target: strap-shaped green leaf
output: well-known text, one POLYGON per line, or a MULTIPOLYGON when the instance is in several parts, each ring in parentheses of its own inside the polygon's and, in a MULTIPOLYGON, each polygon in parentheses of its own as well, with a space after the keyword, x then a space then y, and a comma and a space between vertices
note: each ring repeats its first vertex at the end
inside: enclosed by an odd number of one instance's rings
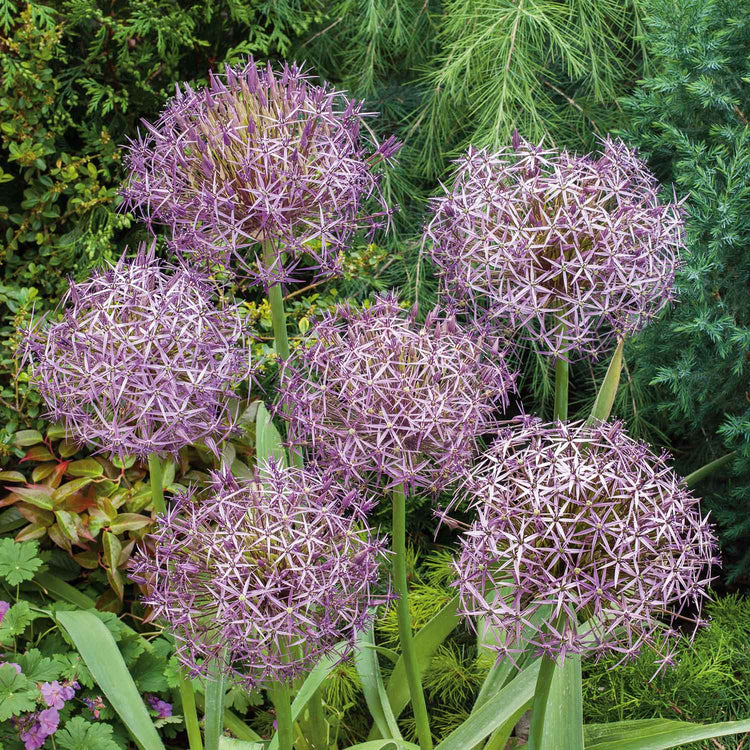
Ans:
POLYGON ((589 421, 597 420, 606 421, 609 417, 613 406, 619 383, 623 362, 623 354, 624 340, 621 339, 613 355, 603 381, 596 398, 589 421))
POLYGON ((443 741, 437 746, 436 750, 466 750, 473 747, 509 721, 532 699, 541 661, 537 659, 478 709, 443 741))
MULTIPOLYGON (((414 646, 420 673, 427 668, 434 653, 447 637, 457 626, 460 620, 456 612, 459 600, 457 595, 449 601, 431 620, 426 623, 414 637, 414 646)), ((394 714, 397 718, 408 704, 410 699, 403 657, 399 658, 389 679, 387 687, 387 697, 394 714)))
POLYGON ((67 633, 75 645, 91 674, 142 750, 164 750, 164 747, 112 635, 103 623, 95 614, 85 611, 57 612, 57 620, 67 633))
MULTIPOLYGON (((292 720, 295 722, 315 692, 322 684, 328 676, 340 662, 345 644, 342 643, 336 646, 330 655, 321 660, 308 675, 294 699, 291 706, 292 720)), ((268 750, 278 750, 279 744, 278 738, 275 734, 268 746, 268 750)))
POLYGON ((689 743, 734 734, 750 732, 750 720, 726 722, 703 725, 666 719, 647 719, 601 724, 588 725, 584 727, 585 743, 586 750, 666 750, 689 743))
POLYGON ((384 738, 393 739, 402 739, 396 720, 388 700, 374 644, 374 634, 372 622, 369 627, 359 633, 358 646, 354 658, 356 668, 361 680, 364 695, 371 715, 380 733, 384 738))
POLYGON ((390 739, 379 739, 357 744, 353 746, 349 746, 346 750, 419 750, 419 746, 415 744, 402 740, 390 739))
POLYGON ((259 403, 257 409, 255 426, 256 434, 256 457, 259 462, 268 458, 273 457, 282 462, 285 467, 288 463, 287 456, 280 433, 272 421, 271 416, 264 404, 259 403))
POLYGON ((583 723, 581 661, 580 655, 568 655, 562 665, 556 665, 549 692, 542 739, 542 749, 547 750, 557 750, 562 747, 568 750, 584 750, 583 723))
POLYGON ((219 743, 219 750, 263 750, 265 746, 263 743, 251 741, 235 739, 222 736, 219 743))

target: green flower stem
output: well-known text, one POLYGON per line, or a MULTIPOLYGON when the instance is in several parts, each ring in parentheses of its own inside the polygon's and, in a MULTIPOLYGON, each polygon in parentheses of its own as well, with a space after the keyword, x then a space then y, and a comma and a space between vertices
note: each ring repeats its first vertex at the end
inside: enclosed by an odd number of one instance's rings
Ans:
POLYGON ((414 648, 408 597, 408 588, 406 572, 406 499, 403 483, 393 489, 393 587, 399 598, 397 604, 398 625, 399 635, 414 716, 416 721, 417 734, 421 750, 432 750, 433 746, 424 694, 422 689, 420 673, 414 648))
POLYGON ((294 735, 290 695, 288 687, 282 683, 275 683, 269 690, 276 714, 278 745, 278 750, 293 750, 294 735))
POLYGON ((179 689, 182 702, 184 722, 188 736, 189 750, 203 750, 201 734, 197 715, 195 695, 190 678, 183 674, 179 674, 179 689))
POLYGON ((162 485, 163 473, 162 463, 158 455, 153 453, 149 455, 148 462, 151 491, 153 507, 156 513, 161 514, 166 513, 166 507, 162 485))
MULTIPOLYGON (((179 688, 182 701, 184 718, 189 741, 189 750, 203 750, 195 702, 195 696, 191 681, 183 674, 179 674, 179 688)), ((153 509, 160 515, 166 513, 166 506, 163 488, 163 466, 161 460, 157 454, 150 454, 148 460, 149 472, 153 509)))
POLYGON ((569 363, 560 357, 555 360, 555 390, 553 419, 565 421, 568 417, 568 395, 569 373, 569 363))
MULTIPOLYGON (((281 284, 277 284, 268 289, 268 299, 271 311, 275 348, 278 357, 283 360, 288 360, 290 353, 286 317, 281 284)), ((327 750, 327 724, 321 690, 316 690, 308 704, 308 709, 311 720, 314 748, 318 749, 327 750)), ((264 243, 263 250, 264 263, 269 268, 273 260, 274 250, 270 243, 264 243)), ((292 464, 298 468, 303 468, 303 459, 300 453, 290 450, 289 454, 292 464)))

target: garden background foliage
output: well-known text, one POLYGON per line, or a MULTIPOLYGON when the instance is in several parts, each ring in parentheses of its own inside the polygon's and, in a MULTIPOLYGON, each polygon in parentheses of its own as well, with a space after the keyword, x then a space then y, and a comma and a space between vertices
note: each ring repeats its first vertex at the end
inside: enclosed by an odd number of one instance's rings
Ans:
MULTIPOLYGON (((686 197, 688 243, 678 280, 679 304, 627 345, 624 375, 614 410, 634 433, 673 451, 684 475, 733 449, 737 458, 699 488, 719 525, 725 566, 721 587, 745 588, 750 578, 750 381, 750 255, 750 131, 750 0, 443 0, 63 0, 47 3, 0 0, 0 467, 3 483, 44 482, 52 493, 93 477, 83 505, 76 499, 62 519, 50 513, 41 495, 0 513, 0 534, 21 537, 47 568, 110 610, 139 613, 121 571, 134 542, 148 527, 117 527, 120 516, 138 515, 146 467, 85 464, 86 454, 69 452, 63 436, 40 420, 41 405, 15 360, 16 330, 35 312, 54 307, 71 275, 79 279, 145 235, 128 216, 117 213, 117 190, 124 176, 122 144, 136 133, 140 118, 155 118, 178 81, 202 82, 208 69, 246 56, 306 61, 316 73, 366 100, 368 109, 382 113, 372 124, 379 135, 395 133, 406 143, 383 185, 388 201, 400 206, 391 235, 352 249, 341 281, 287 290, 288 315, 304 334, 314 313, 342 299, 396 286, 424 312, 434 303, 436 285, 418 244, 427 199, 447 177, 450 162, 468 142, 492 147, 505 144, 516 127, 524 136, 585 152, 596 147, 596 137, 612 130, 640 149, 668 191, 686 197), (74 546, 82 513, 102 519, 91 555, 74 546), (117 484, 120 473, 128 478, 127 493, 117 484)), ((745 601, 729 596, 714 607, 714 624, 700 636, 683 666, 644 688, 652 666, 649 655, 613 676, 606 663, 586 668, 587 720, 674 716, 674 705, 690 706, 689 720, 719 720, 750 715, 745 601)), ((436 655, 424 681, 430 701, 453 709, 434 724, 444 736, 465 716, 487 669, 468 632, 458 632, 436 655)), ((51 606, 31 581, 35 569, 20 584, 20 607, 0 634, 23 649, 38 648, 45 675, 78 677, 90 701, 97 697, 77 658, 56 630, 46 633, 24 614, 26 608, 51 606)), ((339 712, 342 736, 361 739, 368 732, 356 672, 344 664, 326 686, 327 701, 339 712)), ((418 627, 447 600, 445 566, 439 555, 414 560, 413 622, 418 627)), ((101 748, 125 747, 125 732, 109 708, 102 711, 113 730, 92 730, 92 714, 81 707, 60 747, 85 747, 87 732, 101 732, 101 748)), ((526 409, 549 413, 551 377, 547 362, 529 357, 521 390, 526 409)), ((138 686, 168 698, 176 674, 165 646, 157 647, 138 686)), ((603 371, 574 368, 572 406, 586 410, 603 371)), ((262 341, 270 341, 270 310, 262 298, 247 297, 247 311, 262 341)), ((134 671, 142 655, 113 614, 102 613, 134 671)), ((195 455, 176 468, 175 484, 202 479, 207 457, 195 455)), ((427 512, 413 513, 412 542, 431 541, 433 524, 427 512)), ((262 734, 273 724, 272 713, 255 708, 251 724, 262 734)), ((395 630, 391 612, 377 627, 383 644, 395 630)), ((236 695, 231 706, 243 714, 258 698, 236 695)), ((0 547, 0 582, 8 599, 17 585, 2 579, 0 547)), ((0 670, 0 706, 7 678, 0 670)))

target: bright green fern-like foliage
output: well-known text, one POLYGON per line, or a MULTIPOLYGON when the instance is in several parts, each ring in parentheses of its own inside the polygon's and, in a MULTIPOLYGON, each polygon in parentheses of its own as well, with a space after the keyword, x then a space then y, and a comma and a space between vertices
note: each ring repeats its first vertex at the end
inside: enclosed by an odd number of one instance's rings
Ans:
POLYGON ((627 138, 641 148, 662 181, 673 184, 679 196, 687 196, 687 245, 677 283, 680 301, 673 311, 645 330, 625 354, 631 370, 624 381, 618 414, 632 414, 667 436, 685 474, 733 449, 739 454, 726 481, 726 472, 699 487, 719 524, 728 580, 746 579, 750 571, 750 516, 747 512, 747 498, 750 493, 750 187, 750 64, 750 4, 745 0, 689 0, 676 4, 667 0, 647 0, 646 42, 656 75, 641 82, 624 106, 631 120, 627 138))

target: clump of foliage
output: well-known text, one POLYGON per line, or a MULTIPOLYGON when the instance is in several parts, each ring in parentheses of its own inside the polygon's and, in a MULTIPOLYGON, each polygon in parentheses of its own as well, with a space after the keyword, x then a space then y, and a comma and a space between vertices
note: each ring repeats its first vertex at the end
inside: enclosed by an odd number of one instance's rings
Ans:
POLYGON ((750 571, 750 519, 745 508, 750 485, 750 310, 748 303, 750 223, 750 79, 746 76, 750 43, 750 21, 744 5, 722 0, 690 0, 676 5, 666 0, 646 0, 646 42, 655 74, 639 83, 635 93, 623 103, 630 120, 626 137, 641 149, 662 182, 672 182, 679 197, 687 196, 687 246, 682 255, 684 264, 675 281, 679 303, 638 338, 626 352, 631 368, 614 411, 654 435, 662 434, 672 445, 684 474, 732 450, 738 451, 729 480, 718 477, 701 488, 721 532, 727 580, 747 582, 750 571))

